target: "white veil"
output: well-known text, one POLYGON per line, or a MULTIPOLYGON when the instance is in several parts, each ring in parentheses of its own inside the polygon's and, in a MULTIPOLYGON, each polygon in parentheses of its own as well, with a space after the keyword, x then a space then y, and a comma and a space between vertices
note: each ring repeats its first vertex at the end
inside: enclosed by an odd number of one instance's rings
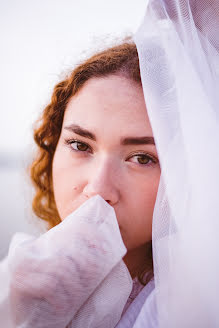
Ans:
POLYGON ((147 108, 160 160, 162 174, 153 219, 153 250, 156 302, 158 314, 159 328, 219 327, 218 301, 219 297, 219 52, 219 0, 149 0, 145 17, 135 36, 140 62, 141 76, 147 108))

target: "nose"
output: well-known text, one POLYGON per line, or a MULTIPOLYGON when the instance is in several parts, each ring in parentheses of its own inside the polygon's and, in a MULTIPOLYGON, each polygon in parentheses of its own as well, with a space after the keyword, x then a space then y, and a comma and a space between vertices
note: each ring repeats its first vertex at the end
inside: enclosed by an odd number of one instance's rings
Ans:
POLYGON ((102 158, 104 159, 99 159, 98 164, 94 162, 87 179, 83 192, 86 197, 89 198, 98 194, 107 202, 112 206, 116 204, 119 200, 120 196, 118 185, 118 170, 115 166, 112 160, 106 158, 102 158))

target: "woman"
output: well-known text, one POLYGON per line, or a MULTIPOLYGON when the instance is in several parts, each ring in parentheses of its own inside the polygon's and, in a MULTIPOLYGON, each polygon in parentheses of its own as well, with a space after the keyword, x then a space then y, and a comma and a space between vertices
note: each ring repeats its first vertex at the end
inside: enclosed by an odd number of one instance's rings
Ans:
MULTIPOLYGON (((56 115, 49 115, 51 106, 47 107, 51 130, 47 140, 43 143, 46 133, 42 131, 37 140, 45 151, 51 146, 54 152, 54 161, 49 161, 48 155, 42 155, 46 163, 50 163, 50 170, 46 171, 47 164, 38 168, 43 177, 38 181, 33 177, 41 190, 36 199, 47 207, 58 213, 63 221, 54 221, 53 226, 58 223, 56 232, 61 231, 63 224, 75 221, 64 217, 82 203, 84 204, 72 213, 82 214, 89 201, 102 213, 107 202, 111 209, 115 206, 116 218, 111 211, 109 222, 119 224, 111 236, 118 236, 118 227, 128 251, 126 255, 118 238, 115 238, 119 247, 119 255, 114 264, 114 268, 121 264, 115 276, 113 269, 108 276, 111 285, 110 277, 123 277, 122 282, 114 296, 123 290, 123 302, 129 287, 129 281, 122 270, 127 267, 132 278, 138 276, 141 268, 149 280, 152 267, 149 254, 144 258, 145 252, 141 250, 153 240, 153 269, 155 285, 152 280, 142 289, 128 309, 122 303, 123 313, 117 316, 118 327, 151 327, 168 328, 219 327, 218 306, 218 288, 219 259, 218 255, 219 205, 218 201, 219 133, 218 97, 219 74, 219 45, 218 32, 219 2, 190 0, 164 1, 150 0, 144 22, 134 37, 138 51, 142 83, 151 127, 142 101, 142 95, 135 74, 128 75, 123 65, 123 55, 119 56, 121 63, 120 69, 112 62, 113 71, 103 70, 102 77, 90 78, 67 104, 65 99, 69 99, 69 83, 59 85, 54 94, 53 103, 57 103, 57 99, 62 99, 60 106, 61 110, 67 109, 63 120, 76 120, 72 113, 77 113, 79 122, 74 122, 73 129, 74 136, 64 136, 64 130, 59 130, 55 144, 50 143, 56 130, 51 122, 56 122, 56 115), (143 133, 147 141, 147 148, 143 143, 132 151, 132 146, 136 148, 136 140, 129 143, 119 140, 124 137, 124 125, 134 134, 127 137, 139 137, 139 131, 143 133), (74 177, 78 183, 68 190, 67 196, 63 198, 59 187, 74 177), (94 131, 94 120, 98 117, 103 123, 101 107, 107 118, 107 125, 94 131), (65 200, 74 195, 75 203, 65 212, 65 200), (62 165, 61 158, 71 158, 71 168, 62 165), (96 115, 88 118, 85 109, 92 106, 96 115), (115 100, 124 105, 112 115, 115 100), (144 155, 157 158, 158 152, 162 175, 157 160, 151 162, 144 155), (63 137, 73 153, 73 158, 69 154, 63 144, 63 137), (100 192, 104 203, 95 202, 97 196, 89 197, 100 192), (101 89, 100 102, 94 101, 96 91, 101 89), (153 136, 156 142, 157 154, 151 144, 153 136), (79 166, 79 174, 68 170, 79 166), (49 189, 50 197, 43 200, 42 191, 46 196, 49 189), (82 120, 88 124, 78 130, 78 125, 82 126, 82 120), (153 235, 150 227, 153 211, 153 235), (131 215, 138 221, 132 226, 131 215), (134 106, 136 115, 129 114, 134 106), (109 127, 114 132, 109 138, 109 127), (146 205, 140 197, 144 194, 146 205), (74 133, 80 132, 80 140, 74 133), (54 190, 50 189, 52 178, 54 190), (134 192, 137 197, 129 198, 134 192), (130 191, 125 181, 130 183, 130 191), (52 177, 47 174, 52 171, 52 177), (124 261, 119 261, 124 255, 124 261)), ((49 214, 41 204, 43 215, 49 222, 49 214)), ((61 303, 52 300, 52 294, 49 301, 60 309, 61 303)), ((132 69, 136 65, 128 61, 128 68, 132 69)), ((86 72, 90 76, 96 66, 86 72)), ((111 257, 105 256, 106 263, 111 257)), ((76 78, 80 79, 80 69, 76 78)), ((101 324, 105 327, 106 320, 101 324)), ((118 297, 116 307, 120 302, 118 297)), ((93 212, 88 210, 85 214, 93 212)))
POLYGON ((49 222, 51 227, 58 223, 90 197, 97 194, 103 197, 116 211, 125 245, 131 251, 126 256, 133 277, 140 273, 145 265, 145 242, 149 244, 148 270, 152 270, 151 243, 151 226, 153 209, 159 180, 160 170, 152 132, 146 110, 141 83, 137 51, 134 43, 124 43, 95 55, 76 68, 67 79, 61 82, 55 87, 51 102, 44 111, 40 126, 35 132, 35 139, 39 147, 39 158, 32 164, 31 175, 38 192, 34 199, 33 206, 36 214, 49 222), (42 206, 43 199, 47 200, 46 205, 42 206), (125 162, 126 168, 122 167, 121 161, 125 162))
MULTIPOLYGON (((152 217, 160 175, 160 166, 142 90, 137 49, 133 42, 128 40, 118 45, 96 54, 75 68, 67 78, 56 85, 49 104, 44 110, 35 130, 34 137, 38 147, 38 155, 31 167, 31 176, 36 192, 33 202, 33 209, 36 215, 48 223, 48 229, 56 227, 53 241, 49 243, 47 237, 48 233, 38 239, 25 244, 11 255, 11 272, 10 299, 12 306, 12 316, 16 325, 40 327, 44 325, 48 327, 77 327, 82 326, 97 327, 104 320, 104 327, 114 327, 137 295, 147 283, 151 281, 145 297, 153 290, 152 235, 152 217), (88 321, 82 323, 75 319, 72 311, 79 301, 74 300, 75 289, 66 284, 74 279, 76 288, 80 288, 81 280, 77 280, 78 271, 72 271, 72 261, 64 263, 68 256, 63 249, 63 245, 70 250, 70 245, 66 243, 67 235, 61 240, 62 233, 60 224, 73 213, 89 200, 98 195, 114 209, 125 250, 117 261, 109 266, 102 279, 110 273, 122 258, 134 283, 132 288, 127 289, 125 302, 115 306, 120 307, 119 315, 114 312, 106 315, 116 318, 107 324, 99 304, 99 321, 93 322, 94 313, 87 315, 88 321), (59 279, 65 280, 63 287, 54 290, 55 283, 45 279, 45 274, 59 275, 59 279), (51 251, 44 261, 41 260, 44 253, 49 246, 51 251), (70 296, 61 292, 66 288, 71 290, 70 296), (58 252, 59 256, 58 268, 54 264, 58 252), (46 301, 50 306, 42 305, 42 300, 46 301), (62 307, 62 312, 53 311, 62 307), (72 275, 67 275, 68 270, 72 275)), ((92 287, 101 284, 100 274, 102 262, 107 261, 108 253, 103 257, 98 257, 98 249, 89 264, 99 266, 94 274, 91 267, 80 266, 80 270, 88 271, 86 285, 83 289, 84 296, 82 304, 89 298, 93 291, 92 287)), ((97 243, 99 236, 95 230, 87 236, 97 249, 107 238, 102 230, 102 242, 97 243)), ((117 247, 115 253, 119 253, 119 242, 111 232, 110 239, 115 240, 115 245, 110 245, 111 249, 117 247)), ((72 248, 71 254, 72 260, 77 262, 77 255, 72 248)), ((114 301, 116 305, 115 293, 121 293, 114 288, 114 301)), ((73 227, 71 236, 79 228, 73 227)), ((92 210, 97 211, 97 203, 92 210)), ((83 233, 82 228, 78 233, 83 233)))

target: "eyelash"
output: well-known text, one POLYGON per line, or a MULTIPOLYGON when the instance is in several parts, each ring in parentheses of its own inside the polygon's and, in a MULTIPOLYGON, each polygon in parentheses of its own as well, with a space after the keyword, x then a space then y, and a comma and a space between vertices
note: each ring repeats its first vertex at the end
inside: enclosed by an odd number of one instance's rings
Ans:
POLYGON ((87 144, 86 143, 76 139, 66 139, 65 141, 65 145, 66 143, 68 147, 69 146, 72 151, 79 152, 86 152, 87 150, 86 151, 76 150, 71 147, 71 144, 75 143, 85 145, 91 150, 93 149, 87 144))
MULTIPOLYGON (((87 152, 87 150, 79 150, 73 149, 71 145, 74 143, 83 145, 87 146, 92 152, 92 148, 86 143, 76 139, 67 139, 66 138, 65 143, 69 148, 70 146, 70 150, 75 152, 79 152, 84 153, 82 152, 87 152)), ((135 153, 128 157, 128 159, 129 159, 135 156, 143 156, 147 157, 150 161, 150 163, 143 164, 139 163, 138 164, 142 166, 149 166, 154 165, 158 163, 158 160, 153 157, 150 155, 146 153, 135 153)))

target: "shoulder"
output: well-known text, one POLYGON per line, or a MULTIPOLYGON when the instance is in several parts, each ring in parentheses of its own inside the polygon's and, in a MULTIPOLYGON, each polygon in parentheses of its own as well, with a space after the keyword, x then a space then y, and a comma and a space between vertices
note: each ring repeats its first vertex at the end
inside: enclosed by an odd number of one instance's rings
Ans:
POLYGON ((34 239, 37 238, 33 235, 21 232, 16 232, 12 237, 9 246, 8 253, 0 262, 0 285, 1 287, 0 304, 3 297, 4 298, 3 296, 7 294, 10 276, 9 263, 12 256, 16 247, 26 241, 29 241, 34 239))
POLYGON ((1 275, 5 273, 7 271, 8 261, 9 257, 13 254, 15 248, 26 241, 34 240, 36 237, 36 236, 22 232, 16 232, 12 237, 9 244, 8 252, 5 256, 0 262, 0 273, 1 275))
POLYGON ((13 248, 14 248, 18 245, 26 241, 34 240, 36 237, 35 235, 29 234, 22 232, 17 232, 12 236, 11 241, 9 247, 9 253, 11 252, 13 248))
POLYGON ((8 254, 0 261, 0 291, 1 289, 0 298, 0 311, 1 323, 2 323, 4 327, 12 328, 14 326, 11 320, 10 306, 9 297, 10 275, 9 261, 12 254, 17 245, 30 239, 35 238, 34 236, 26 233, 20 232, 16 232, 12 237, 9 246, 8 254))

